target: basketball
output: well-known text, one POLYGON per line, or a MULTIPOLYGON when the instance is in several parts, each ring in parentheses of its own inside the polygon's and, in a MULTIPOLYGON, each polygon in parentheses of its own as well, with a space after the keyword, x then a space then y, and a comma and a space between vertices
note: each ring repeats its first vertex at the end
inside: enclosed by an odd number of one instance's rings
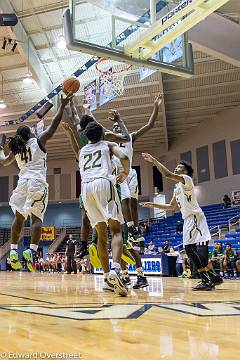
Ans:
POLYGON ((73 76, 72 76, 70 77, 69 77, 63 81, 62 85, 64 93, 75 93, 79 90, 80 86, 80 82, 77 77, 73 76))

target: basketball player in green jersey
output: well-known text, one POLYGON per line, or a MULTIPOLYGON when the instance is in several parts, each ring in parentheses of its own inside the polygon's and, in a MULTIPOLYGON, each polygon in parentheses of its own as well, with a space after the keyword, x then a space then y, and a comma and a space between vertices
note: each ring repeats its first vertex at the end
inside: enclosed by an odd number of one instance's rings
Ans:
MULTIPOLYGON (((75 154, 78 160, 78 154, 82 147, 88 144, 88 140, 86 136, 84 131, 89 123, 93 122, 93 121, 97 122, 90 110, 88 104, 84 104, 85 114, 80 118, 78 114, 77 109, 72 101, 70 104, 70 113, 68 113, 70 119, 73 126, 71 128, 67 123, 63 123, 63 128, 70 140, 75 154), (75 136, 77 132, 79 136, 75 136)), ((110 131, 105 129, 104 135, 104 139, 108 141, 119 143, 124 143, 130 140, 128 132, 118 112, 114 110, 110 112, 109 120, 117 122, 121 130, 121 134, 116 134, 110 131)), ((88 255, 88 251, 87 244, 89 236, 90 230, 90 223, 82 202, 81 195, 79 199, 80 203, 80 208, 82 211, 81 243, 80 251, 78 256, 80 259, 87 255, 88 255)), ((90 253, 92 259, 96 259, 96 264, 92 264, 98 268, 99 263, 97 253, 97 249, 95 245, 89 246, 90 253)))

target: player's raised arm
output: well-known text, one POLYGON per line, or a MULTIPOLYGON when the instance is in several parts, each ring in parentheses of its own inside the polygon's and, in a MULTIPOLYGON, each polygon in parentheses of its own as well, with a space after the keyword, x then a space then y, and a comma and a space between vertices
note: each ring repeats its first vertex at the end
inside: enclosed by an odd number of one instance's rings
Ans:
POLYGON ((185 184, 185 181, 183 176, 179 175, 176 174, 167 169, 166 167, 154 158, 154 157, 147 153, 142 153, 143 159, 151 163, 156 166, 161 174, 165 177, 173 181, 178 182, 185 184))
POLYGON ((53 136, 57 129, 59 124, 60 124, 63 114, 64 109, 65 107, 71 99, 72 99, 73 95, 69 93, 65 98, 61 94, 61 104, 58 110, 51 123, 45 131, 40 135, 39 139, 41 142, 43 146, 44 146, 49 139, 53 136))
POLYGON ((129 132, 120 116, 119 112, 118 112, 115 110, 111 110, 108 119, 113 122, 116 122, 120 128, 121 132, 122 133, 115 133, 108 130, 105 130, 105 134, 104 136, 105 140, 114 142, 119 143, 123 143, 128 142, 131 140, 129 132))
POLYGON ((132 140, 133 142, 140 138, 142 136, 147 132, 153 128, 155 124, 156 119, 157 119, 160 107, 161 107, 162 101, 163 96, 161 94, 157 96, 156 96, 154 100, 154 107, 151 115, 149 119, 148 123, 132 134, 132 140))
POLYGON ((77 159, 78 159, 79 155, 80 148, 78 143, 74 135, 73 131, 68 123, 64 122, 62 123, 62 127, 64 131, 69 139, 72 147, 72 149, 77 159))
POLYGON ((124 170, 118 174, 117 179, 118 182, 123 182, 127 177, 129 173, 130 167, 130 161, 129 159, 121 150, 116 144, 110 144, 109 146, 111 155, 115 155, 120 161, 122 165, 124 170))
POLYGON ((141 206, 147 208, 158 208, 162 210, 169 211, 173 211, 177 209, 178 207, 177 202, 175 198, 175 196, 174 195, 169 204, 159 204, 151 202, 148 202, 140 203, 141 206))

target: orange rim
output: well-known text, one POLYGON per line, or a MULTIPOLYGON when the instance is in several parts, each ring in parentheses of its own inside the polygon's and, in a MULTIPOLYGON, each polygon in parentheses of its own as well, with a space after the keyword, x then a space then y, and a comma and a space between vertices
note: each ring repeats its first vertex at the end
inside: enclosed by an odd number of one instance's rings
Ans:
POLYGON ((109 70, 111 69, 109 69, 105 71, 104 71, 99 68, 99 64, 100 64, 111 59, 104 57, 103 57, 99 59, 95 65, 96 68, 99 73, 104 74, 109 74, 107 73, 115 74, 124 72, 130 70, 132 67, 132 65, 127 65, 123 68, 118 70, 112 71, 110 72, 109 70))

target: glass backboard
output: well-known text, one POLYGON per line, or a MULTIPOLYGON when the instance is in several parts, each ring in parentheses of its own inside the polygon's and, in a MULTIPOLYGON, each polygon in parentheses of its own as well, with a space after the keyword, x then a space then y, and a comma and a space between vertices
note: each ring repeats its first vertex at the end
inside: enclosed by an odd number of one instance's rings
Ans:
MULTIPOLYGON (((192 49, 187 39, 187 34, 182 35, 168 44, 158 51, 149 59, 142 59, 140 55, 134 56, 125 54, 124 49, 130 42, 140 39, 142 35, 156 20, 160 19, 176 6, 177 0, 165 1, 167 0, 156 1, 153 8, 153 1, 147 0, 90 0, 86 2, 82 2, 77 0, 71 0, 69 13, 65 14, 64 25, 66 40, 70 49, 77 50, 100 57, 108 57, 116 61, 132 64, 138 67, 144 67, 187 77, 193 76, 193 64, 192 49), (149 11, 153 9, 156 11, 149 11)), ((153 43, 163 35, 160 32, 156 37, 151 40, 153 43)), ((171 29, 166 30, 171 32, 171 29)))

